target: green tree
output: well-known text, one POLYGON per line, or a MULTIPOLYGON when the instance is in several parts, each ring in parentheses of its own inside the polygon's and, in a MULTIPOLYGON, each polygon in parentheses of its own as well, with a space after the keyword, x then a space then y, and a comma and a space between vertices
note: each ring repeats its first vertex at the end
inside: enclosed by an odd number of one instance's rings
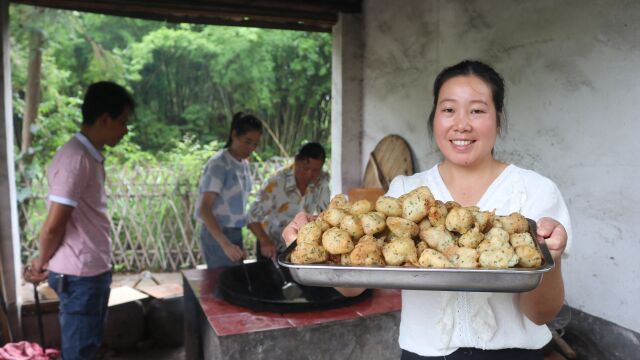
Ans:
POLYGON ((226 138, 231 117, 237 111, 251 112, 262 118, 273 132, 273 136, 266 135, 260 150, 269 154, 281 153, 278 143, 283 144, 284 153, 290 153, 304 140, 324 140, 328 138, 329 125, 330 75, 330 42, 327 34, 230 27, 198 27, 183 24, 178 28, 163 28, 152 32, 130 48, 131 64, 129 78, 138 80, 131 85, 146 108, 138 113, 140 130, 136 139, 144 148, 163 149, 177 136, 191 134, 203 143, 226 138))
MULTIPOLYGON (((30 256, 39 224, 47 213, 43 198, 46 193, 45 168, 55 153, 80 127, 82 98, 89 84, 101 80, 116 81, 131 90, 138 106, 128 134, 117 147, 105 149, 109 171, 120 170, 113 181, 113 192, 151 184, 170 188, 159 203, 148 200, 145 212, 136 217, 150 216, 168 227, 161 231, 175 232, 176 221, 186 224, 193 220, 186 209, 192 209, 195 189, 204 163, 225 143, 233 113, 240 111, 253 113, 264 120, 267 130, 256 155, 255 178, 263 178, 282 164, 263 161, 274 155, 291 154, 304 140, 318 140, 328 145, 330 104, 331 47, 329 34, 247 28, 164 23, 11 4, 10 13, 11 56, 16 159, 20 166, 17 173, 24 257, 30 256), (169 197, 175 197, 173 213, 184 214, 185 219, 167 218, 169 197)), ((110 215, 126 220, 129 215, 118 210, 137 207, 135 201, 126 194, 113 197, 112 202, 123 205, 110 215)), ((154 241, 156 234, 149 233, 147 241, 154 241)))

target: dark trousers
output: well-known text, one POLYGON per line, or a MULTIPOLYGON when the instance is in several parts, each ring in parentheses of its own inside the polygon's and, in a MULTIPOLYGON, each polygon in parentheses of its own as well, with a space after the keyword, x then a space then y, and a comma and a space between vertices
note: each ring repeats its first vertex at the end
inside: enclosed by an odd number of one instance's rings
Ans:
POLYGON ((473 348, 461 348, 450 354, 445 356, 429 357, 421 356, 405 350, 402 350, 401 360, 543 360, 543 354, 542 350, 514 349, 488 350, 484 350, 473 348))
POLYGON ((111 270, 99 275, 87 277, 82 276, 62 275, 50 271, 48 278, 49 286, 55 290, 60 300, 59 311, 59 317, 61 330, 62 354, 63 360, 90 360, 96 358, 102 340, 112 277, 111 270))

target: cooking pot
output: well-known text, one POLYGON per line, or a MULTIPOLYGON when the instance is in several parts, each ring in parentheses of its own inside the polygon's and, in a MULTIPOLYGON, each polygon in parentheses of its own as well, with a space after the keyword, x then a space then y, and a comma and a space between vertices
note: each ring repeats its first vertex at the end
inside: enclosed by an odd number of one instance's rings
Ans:
MULTIPOLYGON (((372 296, 370 289, 355 297, 344 297, 333 288, 304 286, 298 284, 303 293, 297 298, 287 299, 282 291, 282 279, 271 261, 259 261, 252 263, 248 263, 227 268, 220 275, 216 295, 230 303, 249 308, 255 311, 268 311, 280 313, 291 312, 301 312, 341 307, 359 302, 372 296)), ((287 269, 281 267, 287 280, 292 281, 287 269)))

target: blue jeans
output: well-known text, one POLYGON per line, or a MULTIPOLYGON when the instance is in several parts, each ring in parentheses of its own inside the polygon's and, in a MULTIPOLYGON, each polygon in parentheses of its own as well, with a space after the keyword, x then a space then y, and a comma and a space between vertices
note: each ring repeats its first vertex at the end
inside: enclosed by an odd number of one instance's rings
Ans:
POLYGON ((112 277, 111 270, 99 275, 87 277, 81 276, 63 275, 50 271, 48 278, 49 286, 55 290, 60 300, 59 311, 59 319, 61 328, 62 356, 63 360, 90 359, 95 359, 102 340, 112 277))
MULTIPOLYGON (((239 264, 238 262, 233 262, 227 257, 219 243, 212 236, 208 231, 204 225, 201 231, 201 250, 208 269, 213 269, 223 267, 227 267, 239 264)), ((241 228, 228 228, 221 228, 226 237, 234 244, 244 249, 241 228)))

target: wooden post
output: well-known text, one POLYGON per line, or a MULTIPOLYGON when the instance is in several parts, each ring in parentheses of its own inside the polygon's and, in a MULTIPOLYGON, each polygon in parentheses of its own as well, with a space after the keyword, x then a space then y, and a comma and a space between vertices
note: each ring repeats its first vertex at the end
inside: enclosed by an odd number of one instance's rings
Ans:
POLYGON ((2 61, 0 71, 0 191, 0 268, 4 281, 4 287, 0 291, 6 302, 11 329, 15 338, 21 338, 19 313, 18 309, 20 302, 17 286, 20 282, 21 273, 20 248, 15 180, 15 171, 12 111, 11 77, 9 53, 9 0, 0 0, 0 30, 1 36, 0 57, 2 61))

